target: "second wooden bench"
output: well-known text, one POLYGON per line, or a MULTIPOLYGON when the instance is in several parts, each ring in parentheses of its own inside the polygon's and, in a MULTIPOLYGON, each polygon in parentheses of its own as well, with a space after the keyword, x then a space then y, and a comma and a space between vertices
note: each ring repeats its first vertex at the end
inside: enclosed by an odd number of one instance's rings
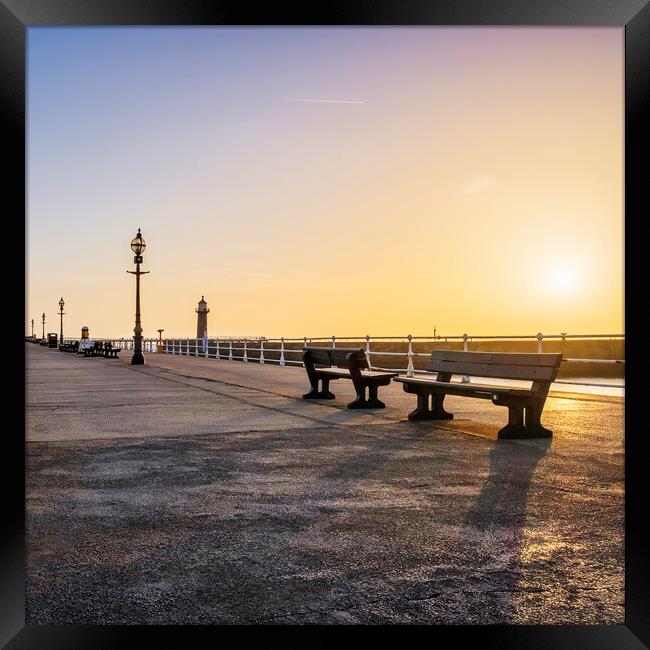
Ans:
POLYGON ((397 372, 385 372, 371 371, 363 349, 311 347, 305 347, 303 351, 303 361, 311 386, 311 390, 303 395, 303 399, 334 399, 335 395, 328 389, 330 381, 344 378, 352 380, 357 395, 355 400, 347 404, 347 408, 384 408, 385 404, 377 397, 378 387, 390 384, 392 378, 398 376, 397 372), (317 389, 319 380, 321 384, 321 390, 317 389), (366 400, 366 388, 369 392, 366 400))

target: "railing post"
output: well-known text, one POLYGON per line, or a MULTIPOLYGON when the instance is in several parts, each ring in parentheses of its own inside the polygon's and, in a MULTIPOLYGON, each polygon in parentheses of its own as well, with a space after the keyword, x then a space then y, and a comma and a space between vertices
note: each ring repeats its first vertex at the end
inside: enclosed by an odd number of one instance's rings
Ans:
POLYGON ((248 362, 247 349, 247 340, 245 337, 244 342, 243 358, 242 361, 247 363, 248 362))
POLYGON ((165 339, 165 345, 164 349, 165 353, 168 353, 168 341, 169 340, 165 339))
POLYGON ((199 340, 197 337, 195 340, 195 357, 198 357, 198 344, 199 340))
POLYGON ((190 340, 189 337, 186 341, 186 356, 190 356, 191 355, 190 348, 190 340))
MULTIPOLYGON (((335 348, 336 346, 336 338, 333 334, 331 338, 332 344, 332 348, 335 348)), ((330 366, 336 368, 337 366, 335 365, 330 366)))
POLYGON ((205 332, 203 338, 203 343, 204 357, 207 358, 209 357, 209 347, 207 335, 207 332, 205 332))
POLYGON ((365 351, 369 369, 371 370, 372 368, 370 353, 370 336, 366 334, 365 338, 366 342, 366 347, 365 351))
MULTIPOLYGON (((306 348, 307 346, 307 336, 303 337, 303 347, 306 348)), ((304 368, 304 361, 301 360, 301 362, 304 368)))
POLYGON ((408 349, 407 353, 408 359, 407 369, 407 373, 406 373, 408 377, 412 377, 414 374, 414 368, 412 359, 413 355, 412 342, 412 336, 410 333, 407 338, 408 340, 408 349))
POLYGON ((233 361, 232 346, 232 338, 230 338, 229 341, 229 360, 233 361))
MULTIPOLYGON (((463 351, 466 352, 468 351, 468 337, 467 333, 463 333, 463 351)), ((467 375, 463 375, 462 378, 462 383, 470 383, 470 377, 467 375)))
POLYGON ((281 343, 280 356, 279 365, 284 366, 285 366, 284 349, 284 337, 281 337, 281 343))
POLYGON ((260 352, 259 361, 260 365, 265 363, 264 356, 264 338, 262 337, 259 342, 260 346, 260 352))
POLYGON ((220 360, 220 340, 218 337, 216 340, 216 359, 220 360))
POLYGON ((544 335, 540 332, 536 335, 538 343, 537 350, 538 353, 542 353, 543 348, 542 344, 543 336, 544 335))

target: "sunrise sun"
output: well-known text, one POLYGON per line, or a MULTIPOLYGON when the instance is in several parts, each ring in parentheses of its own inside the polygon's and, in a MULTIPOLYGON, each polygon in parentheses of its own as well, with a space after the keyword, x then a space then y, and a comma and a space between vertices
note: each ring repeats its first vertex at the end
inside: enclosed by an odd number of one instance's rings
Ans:
POLYGON ((575 269, 565 265, 558 265, 551 270, 550 277, 551 286, 557 291, 564 293, 569 293, 575 289, 577 282, 577 275, 575 269))

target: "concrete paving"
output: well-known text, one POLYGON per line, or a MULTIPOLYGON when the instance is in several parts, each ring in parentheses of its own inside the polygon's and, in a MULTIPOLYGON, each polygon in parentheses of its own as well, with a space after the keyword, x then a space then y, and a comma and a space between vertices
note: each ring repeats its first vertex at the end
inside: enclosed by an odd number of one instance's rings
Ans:
POLYGON ((379 391, 387 409, 350 411, 344 405, 354 397, 350 381, 333 382, 337 400, 315 403, 299 399, 308 386, 303 368, 149 354, 145 366, 129 366, 126 351, 119 360, 85 358, 28 344, 26 348, 27 532, 27 623, 446 623, 611 624, 624 622, 623 561, 623 399, 573 395, 549 398, 542 420, 554 433, 552 440, 498 441, 495 434, 507 419, 507 410, 482 400, 449 397, 445 406, 456 418, 443 424, 407 422, 415 400, 396 384, 379 391))

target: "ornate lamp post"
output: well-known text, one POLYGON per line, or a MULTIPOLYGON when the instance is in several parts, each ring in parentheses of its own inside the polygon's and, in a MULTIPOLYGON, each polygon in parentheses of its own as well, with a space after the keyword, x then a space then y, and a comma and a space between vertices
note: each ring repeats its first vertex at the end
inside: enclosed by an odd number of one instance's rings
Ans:
POLYGON ((131 361, 131 365, 144 365, 145 359, 142 350, 142 330, 140 318, 140 276, 150 271, 140 272, 140 265, 143 261, 142 254, 146 247, 146 243, 142 236, 139 228, 136 236, 131 242, 131 248, 135 255, 134 262, 136 265, 136 271, 126 271, 136 276, 136 308, 134 334, 134 351, 131 361))
POLYGON ((62 296, 59 302, 60 312, 60 344, 64 343, 63 342, 63 333, 62 318, 64 314, 63 309, 65 304, 63 299, 62 296))
POLYGON ((46 315, 44 312, 42 315, 42 328, 43 326, 42 335, 42 339, 45 340, 45 335, 44 326, 46 322, 46 315))

